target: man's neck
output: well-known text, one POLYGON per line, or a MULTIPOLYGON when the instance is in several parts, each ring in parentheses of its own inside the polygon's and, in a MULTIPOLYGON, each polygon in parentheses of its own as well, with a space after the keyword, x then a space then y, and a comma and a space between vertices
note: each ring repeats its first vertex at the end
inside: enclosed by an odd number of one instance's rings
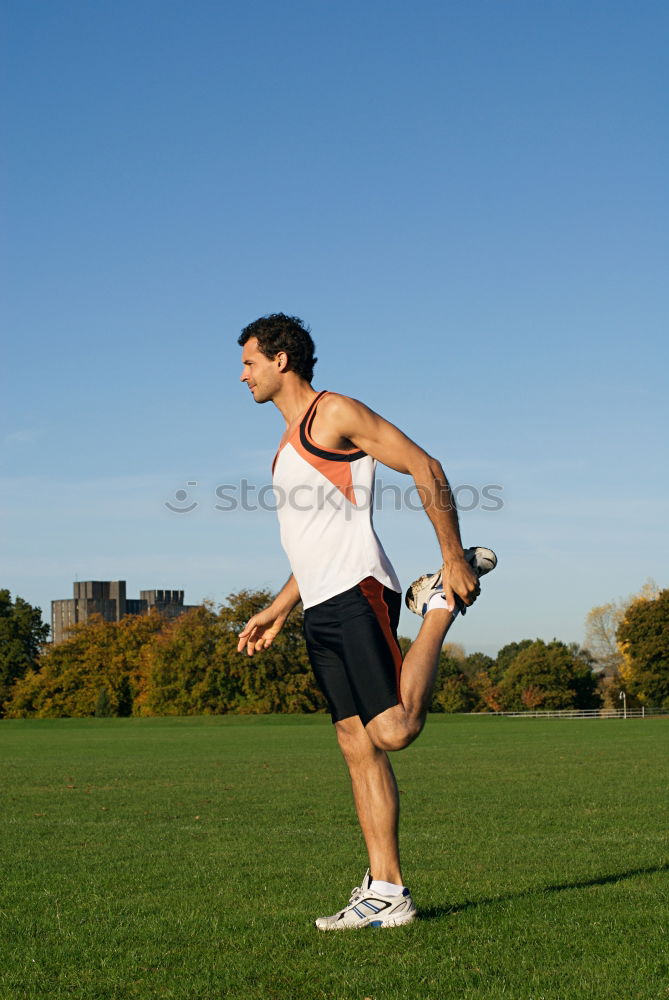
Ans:
POLYGON ((291 379, 289 383, 286 379, 278 394, 273 397, 272 401, 281 412, 288 426, 296 420, 307 408, 317 393, 305 379, 291 379))

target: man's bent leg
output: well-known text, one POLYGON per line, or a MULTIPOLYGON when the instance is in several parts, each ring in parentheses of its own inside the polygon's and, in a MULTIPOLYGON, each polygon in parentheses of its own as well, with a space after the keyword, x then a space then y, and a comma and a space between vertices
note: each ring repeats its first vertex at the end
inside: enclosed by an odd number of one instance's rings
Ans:
POLYGON ((369 857, 371 875, 373 879, 382 880, 399 885, 403 884, 400 865, 398 835, 399 815, 399 797, 395 777, 386 753, 374 745, 359 717, 354 716, 335 723, 338 741, 349 770, 356 809, 369 857))
POLYGON ((422 731, 430 705, 439 662, 439 657, 445 636, 455 616, 448 610, 434 609, 425 615, 419 634, 411 646, 403 661, 400 679, 401 704, 391 707, 371 720, 366 727, 370 739, 377 748, 384 750, 399 750, 410 744, 422 731))

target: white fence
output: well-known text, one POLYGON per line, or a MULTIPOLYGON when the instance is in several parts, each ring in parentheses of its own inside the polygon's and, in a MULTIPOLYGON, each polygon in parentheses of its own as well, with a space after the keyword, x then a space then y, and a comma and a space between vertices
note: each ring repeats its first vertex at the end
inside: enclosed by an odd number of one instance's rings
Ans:
POLYGON ((613 719, 646 718, 654 716, 669 716, 668 709, 641 707, 643 708, 615 709, 571 710, 572 709, 545 711, 533 710, 479 713, 467 713, 474 715, 484 715, 500 717, 523 718, 580 719, 613 719))

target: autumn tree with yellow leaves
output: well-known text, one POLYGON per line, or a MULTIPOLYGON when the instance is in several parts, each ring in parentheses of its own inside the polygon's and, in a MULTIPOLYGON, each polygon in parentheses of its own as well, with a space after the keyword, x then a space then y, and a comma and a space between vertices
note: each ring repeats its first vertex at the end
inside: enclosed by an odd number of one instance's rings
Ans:
POLYGON ((296 608, 270 648, 253 657, 237 652, 238 633, 250 617, 273 600, 268 591, 243 592, 231 595, 218 612, 209 603, 192 609, 175 619, 167 620, 156 611, 140 616, 127 616, 119 622, 108 622, 97 616, 72 628, 66 641, 45 648, 35 667, 15 682, 4 705, 7 717, 70 717, 100 715, 179 715, 323 711, 326 703, 313 678, 302 635, 302 608, 296 608))
POLYGON ((94 715, 102 691, 107 691, 110 714, 120 716, 133 714, 134 700, 142 688, 144 673, 144 658, 151 642, 164 625, 164 619, 155 611, 147 615, 126 617, 118 623, 105 621, 99 616, 93 616, 89 622, 72 626, 67 640, 44 648, 36 666, 16 682, 5 705, 5 716, 10 717, 82 717, 94 715))
POLYGON ((669 589, 665 589, 652 596, 640 596, 629 605, 617 629, 617 639, 621 656, 620 676, 627 692, 641 704, 654 707, 669 708, 669 589))
MULTIPOLYGON (((619 695, 625 684, 621 672, 624 662, 624 655, 618 640, 618 630, 629 608, 637 601, 654 599, 660 593, 655 581, 649 580, 637 594, 592 608, 586 617, 585 628, 585 647, 593 658, 595 668, 599 674, 599 688, 605 709, 617 709, 619 705, 619 695)), ((635 695, 628 691, 633 701, 635 695)))

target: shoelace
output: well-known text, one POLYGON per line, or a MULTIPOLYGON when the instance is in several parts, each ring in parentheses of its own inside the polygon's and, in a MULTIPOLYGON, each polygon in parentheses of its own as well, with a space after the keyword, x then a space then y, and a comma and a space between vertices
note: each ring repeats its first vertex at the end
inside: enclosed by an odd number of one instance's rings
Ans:
POLYGON ((358 900, 363 894, 363 887, 361 886, 353 888, 351 896, 349 900, 349 906, 358 900))
POLYGON ((360 897, 364 895, 365 891, 363 886, 358 886, 353 889, 347 906, 340 910, 337 916, 342 916, 348 908, 360 899, 360 897))

